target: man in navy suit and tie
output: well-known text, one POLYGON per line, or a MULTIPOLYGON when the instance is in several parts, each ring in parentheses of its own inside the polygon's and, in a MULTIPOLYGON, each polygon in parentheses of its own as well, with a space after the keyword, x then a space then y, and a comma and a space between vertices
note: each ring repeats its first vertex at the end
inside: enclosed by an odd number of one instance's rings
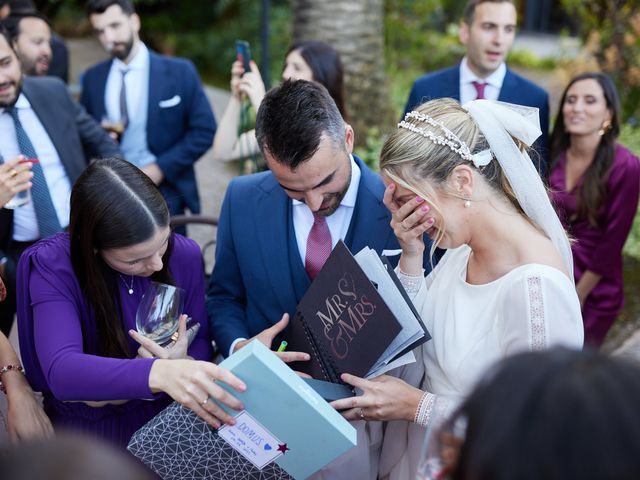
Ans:
MULTIPOLYGON (((21 253, 35 242, 66 229, 69 223, 69 202, 72 185, 92 158, 121 156, 116 144, 69 94, 64 82, 54 77, 34 77, 22 75, 21 64, 13 48, 8 32, 0 26, 0 164, 20 158, 38 160, 32 164, 31 201, 14 209, 0 208, 0 275, 4 280, 9 293, 8 300, 0 305, 0 329, 8 335, 15 311, 15 296, 16 266, 21 253)), ((16 175, 15 169, 8 177, 16 175)))
MULTIPOLYGON (((269 346, 287 326, 287 318, 280 320, 284 313, 291 315, 331 250, 341 238, 354 254, 367 245, 379 252, 400 248, 390 226, 390 214, 382 203, 385 187, 381 179, 353 154, 354 131, 343 119, 333 100, 324 87, 314 82, 300 80, 286 82, 266 94, 257 113, 256 137, 270 171, 235 178, 228 186, 219 221, 215 262, 207 295, 207 305, 212 335, 222 353, 229 355, 256 337, 269 346)), ((324 470, 318 478, 377 478, 377 459, 381 430, 376 426, 364 428, 364 421, 360 424, 357 450, 337 460, 329 470, 324 470)), ((290 352, 287 360, 300 359, 299 353, 290 352)))
POLYGON ((163 56, 149 50, 140 39, 139 34, 141 22, 130 0, 90 0, 86 6, 90 21, 101 43, 113 59, 93 66, 83 75, 81 102, 92 116, 108 128, 118 127, 125 130, 120 139, 120 147, 126 159, 141 168, 160 187, 172 214, 181 213, 187 208, 194 213, 201 211, 193 165, 211 146, 216 128, 215 119, 194 66, 189 60, 163 56))
MULTIPOLYGON (((469 0, 466 5, 459 31, 459 39, 466 48, 466 55, 458 65, 427 74, 417 79, 414 83, 405 108, 406 113, 425 101, 437 98, 449 97, 458 100, 462 104, 478 98, 484 98, 539 108, 542 135, 534 147, 545 161, 548 152, 549 101, 547 92, 532 82, 515 73, 506 66, 505 59, 515 39, 517 20, 517 12, 512 0, 469 0)), ((544 170, 543 163, 540 170, 544 170)))

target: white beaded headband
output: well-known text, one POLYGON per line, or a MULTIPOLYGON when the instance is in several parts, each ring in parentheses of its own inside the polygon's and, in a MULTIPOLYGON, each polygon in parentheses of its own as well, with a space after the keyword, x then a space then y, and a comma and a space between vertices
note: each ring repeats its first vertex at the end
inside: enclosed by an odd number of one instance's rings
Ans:
POLYGON ((435 144, 447 146, 451 150, 459 155, 464 159, 472 162, 478 168, 487 165, 493 157, 492 152, 488 149, 473 155, 470 151, 467 145, 445 126, 440 122, 425 114, 415 111, 411 111, 405 115, 405 119, 398 123, 398 128, 403 128, 422 136, 430 140, 435 144), (429 130, 417 127, 416 125, 406 120, 412 118, 416 119, 442 131, 445 136, 436 135, 429 130))

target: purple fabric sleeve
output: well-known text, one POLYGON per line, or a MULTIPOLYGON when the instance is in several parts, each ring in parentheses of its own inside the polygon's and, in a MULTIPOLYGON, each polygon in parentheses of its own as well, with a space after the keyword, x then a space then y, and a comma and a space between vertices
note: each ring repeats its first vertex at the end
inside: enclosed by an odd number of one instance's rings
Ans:
POLYGON ((603 276, 611 274, 612 259, 619 257, 630 230, 637 210, 640 190, 640 161, 626 149, 616 148, 616 158, 610 172, 605 200, 602 210, 605 214, 601 217, 602 241, 592 253, 586 269, 603 276))
MULTIPOLYGON (((59 401, 88 401, 155 398, 148 385, 149 373, 155 359, 125 359, 111 358, 85 353, 83 349, 83 322, 91 322, 90 311, 71 267, 68 251, 68 241, 64 235, 44 242, 28 254, 31 262, 28 282, 34 346, 37 353, 37 360, 46 380, 48 388, 59 401)), ((186 291, 185 312, 200 323, 200 329, 188 352, 193 358, 200 360, 211 360, 212 352, 208 337, 208 329, 204 293, 204 273, 201 254, 198 245, 193 241, 175 234, 170 269, 177 285, 186 291)), ((135 328, 135 315, 138 300, 123 293, 123 309, 125 329, 135 328)), ((136 276, 136 289, 143 290, 150 280, 136 276)), ((139 345, 130 338, 129 346, 133 357, 139 345)))
POLYGON ((77 308, 69 299, 60 296, 57 287, 50 282, 57 280, 42 273, 37 267, 32 269, 29 287, 32 301, 34 328, 34 339, 41 367, 47 379, 48 384, 55 397, 60 400, 107 400, 145 398, 152 398, 152 394, 148 386, 148 376, 154 359, 119 359, 102 357, 83 353, 81 326, 77 308))

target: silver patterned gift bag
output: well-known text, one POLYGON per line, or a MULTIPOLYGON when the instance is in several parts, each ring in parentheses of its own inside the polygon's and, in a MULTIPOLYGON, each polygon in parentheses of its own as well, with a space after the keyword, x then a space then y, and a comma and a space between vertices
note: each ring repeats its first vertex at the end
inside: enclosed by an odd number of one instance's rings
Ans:
POLYGON ((175 402, 158 414, 134 434, 127 448, 133 454, 164 480, 246 479, 251 480, 292 480, 290 476, 274 462, 259 470, 218 435, 216 430, 212 428, 190 410, 175 402))

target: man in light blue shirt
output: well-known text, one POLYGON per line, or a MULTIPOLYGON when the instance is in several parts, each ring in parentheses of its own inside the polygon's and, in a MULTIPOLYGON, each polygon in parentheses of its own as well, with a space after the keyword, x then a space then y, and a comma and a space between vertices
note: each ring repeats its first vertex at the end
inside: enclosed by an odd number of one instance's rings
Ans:
POLYGON ((121 132, 121 147, 126 159, 139 167, 160 187, 172 214, 183 213, 186 207, 193 213, 199 213, 200 207, 193 165, 212 144, 216 124, 211 107, 205 95, 194 65, 188 60, 160 55, 148 49, 139 37, 141 22, 130 0, 90 0, 87 6, 89 19, 102 45, 110 54, 112 59, 93 66, 83 75, 81 102, 96 120, 121 132))

